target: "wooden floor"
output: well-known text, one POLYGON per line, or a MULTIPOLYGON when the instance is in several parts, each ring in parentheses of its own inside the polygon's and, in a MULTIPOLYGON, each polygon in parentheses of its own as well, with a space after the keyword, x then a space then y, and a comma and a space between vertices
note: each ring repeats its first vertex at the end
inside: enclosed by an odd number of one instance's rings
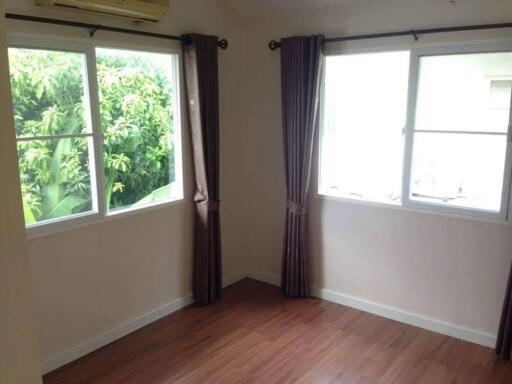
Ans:
POLYGON ((318 299, 283 299, 278 288, 247 279, 226 289, 222 302, 206 307, 189 306, 44 377, 45 384, 106 383, 143 384, 194 383, 354 383, 360 384, 383 383, 448 383, 452 384, 491 383, 512 384, 512 364, 496 359, 491 349, 427 331, 318 299))

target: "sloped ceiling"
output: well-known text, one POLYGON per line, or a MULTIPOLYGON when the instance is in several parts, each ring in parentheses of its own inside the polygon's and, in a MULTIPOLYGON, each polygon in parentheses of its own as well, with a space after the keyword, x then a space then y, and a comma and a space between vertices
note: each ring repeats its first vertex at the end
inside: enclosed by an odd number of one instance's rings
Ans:
POLYGON ((279 12, 283 12, 300 9, 325 7, 326 6, 345 4, 366 1, 368 0, 228 0, 237 11, 244 17, 252 17, 279 12))

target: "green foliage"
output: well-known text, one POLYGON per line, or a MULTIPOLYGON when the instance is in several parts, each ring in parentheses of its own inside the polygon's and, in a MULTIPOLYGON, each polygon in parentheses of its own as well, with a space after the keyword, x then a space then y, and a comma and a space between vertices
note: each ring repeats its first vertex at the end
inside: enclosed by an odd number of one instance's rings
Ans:
POLYGON ((160 66, 156 65, 144 55, 124 55, 120 57, 107 50, 99 50, 97 56, 98 79, 100 94, 101 124, 103 128, 104 146, 104 160, 106 183, 106 196, 107 206, 111 209, 129 206, 136 203, 154 191, 174 181, 174 148, 171 144, 172 131, 171 92, 169 73, 160 66))
MULTIPOLYGON (((27 50, 21 49, 10 49, 11 78, 16 132, 18 137, 36 136, 50 136, 58 134, 75 134, 85 131, 86 127, 82 103, 83 88, 82 71, 82 56, 78 54, 27 50)), ((51 219, 91 209, 90 186, 86 139, 66 138, 60 140, 54 139, 18 141, 19 164, 26 224, 32 224, 40 220, 51 219)))
POLYGON ((170 184, 162 187, 152 192, 148 195, 140 200, 132 206, 141 206, 154 203, 160 201, 166 197, 170 195, 173 195, 173 191, 172 191, 175 186, 174 184, 170 184))
MULTIPOLYGON (((172 122, 170 85, 165 69, 154 65, 145 57, 130 56, 126 57, 103 55, 99 54, 97 63, 101 105, 100 116, 104 139, 104 151, 103 156, 106 186, 106 204, 111 208, 131 206, 160 188, 174 182, 174 151, 170 142, 172 122)), ((20 49, 9 49, 16 133, 19 138, 30 136, 50 136, 58 134, 74 134, 88 132, 84 110, 84 79, 85 69, 84 58, 82 54, 20 49)), ((25 220, 29 224, 91 210, 92 206, 88 137, 18 141, 18 150, 25 220)))

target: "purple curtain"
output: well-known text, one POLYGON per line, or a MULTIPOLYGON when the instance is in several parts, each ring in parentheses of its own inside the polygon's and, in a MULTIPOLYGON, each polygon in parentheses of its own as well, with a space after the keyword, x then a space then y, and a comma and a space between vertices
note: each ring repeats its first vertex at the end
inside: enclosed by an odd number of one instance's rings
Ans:
POLYGON ((219 199, 219 109, 217 37, 192 34, 185 36, 185 42, 183 48, 186 87, 188 100, 188 110, 192 141, 193 156, 195 179, 195 191, 194 198, 195 206, 194 229, 194 261, 193 282, 194 298, 197 304, 208 304, 213 302, 221 295, 222 285, 221 245, 219 199))
POLYGON ((504 359, 509 360, 511 359, 512 347, 512 269, 511 269, 508 280, 507 288, 504 301, 498 335, 497 339, 496 350, 497 354, 504 359))
POLYGON ((323 36, 312 36, 310 37, 293 37, 283 39, 281 43, 282 110, 283 118, 283 135, 287 198, 287 207, 283 251, 281 286, 285 295, 291 297, 307 297, 309 293, 308 278, 308 262, 305 243, 307 205, 313 148, 318 111, 320 82, 323 53, 323 36))

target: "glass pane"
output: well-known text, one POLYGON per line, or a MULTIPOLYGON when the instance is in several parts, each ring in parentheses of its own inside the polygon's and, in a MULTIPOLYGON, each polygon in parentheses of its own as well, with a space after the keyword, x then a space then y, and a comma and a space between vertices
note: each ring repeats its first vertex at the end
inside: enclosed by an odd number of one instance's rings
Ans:
POLYGON ((16 131, 17 137, 38 136, 49 136, 59 134, 73 134, 85 132, 90 132, 87 89, 85 82, 86 77, 86 69, 85 54, 78 53, 15 48, 9 48, 9 58, 16 131))
POLYGON ((26 225, 34 224, 42 221, 66 217, 76 214, 92 211, 91 179, 90 175, 89 148, 92 148, 91 138, 66 138, 63 139, 19 141, 18 148, 19 164, 25 221, 26 225))
POLYGON ((403 153, 403 140, 402 133, 405 122, 408 84, 409 52, 387 52, 383 53, 352 55, 332 56, 326 58, 325 92, 322 121, 321 149, 320 192, 331 195, 395 203, 400 203, 403 153))
POLYGON ((176 137, 178 133, 174 124, 174 73, 177 69, 174 64, 174 55, 107 49, 97 49, 97 65, 100 100, 101 123, 104 137, 104 160, 106 184, 106 204, 108 210, 120 209, 140 206, 179 197, 180 191, 176 183, 176 137))
POLYGON ((506 135, 456 134, 430 133, 415 133, 414 143, 411 180, 411 200, 431 202, 448 206, 453 206, 479 209, 500 212, 506 150, 506 135))
POLYGON ((508 52, 496 53, 466 54, 440 56, 429 56, 420 58, 420 71, 417 102, 415 129, 420 130, 507 132, 508 127, 511 98, 512 76, 512 53, 508 52))

